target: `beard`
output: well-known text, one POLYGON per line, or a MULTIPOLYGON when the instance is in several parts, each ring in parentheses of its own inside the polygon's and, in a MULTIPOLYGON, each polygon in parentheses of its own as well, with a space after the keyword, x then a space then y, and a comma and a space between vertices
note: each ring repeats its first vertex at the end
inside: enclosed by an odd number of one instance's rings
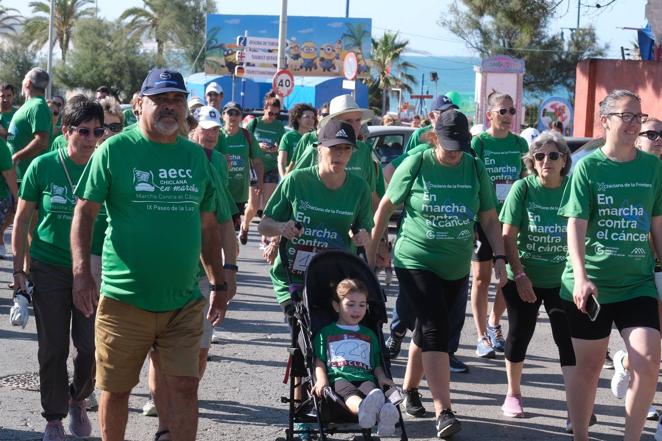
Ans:
POLYGON ((155 125, 154 126, 158 132, 164 135, 171 135, 179 131, 180 125, 177 117, 173 114, 167 113, 169 114, 161 114, 157 116, 155 125))

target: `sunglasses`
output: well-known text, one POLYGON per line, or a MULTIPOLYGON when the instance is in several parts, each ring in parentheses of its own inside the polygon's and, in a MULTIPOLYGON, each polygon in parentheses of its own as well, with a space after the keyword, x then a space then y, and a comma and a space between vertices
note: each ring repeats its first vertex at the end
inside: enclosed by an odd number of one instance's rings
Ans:
POLYGON ((105 124, 104 127, 110 131, 114 133, 118 133, 122 131, 123 127, 124 126, 120 123, 113 123, 109 124, 105 124))
POLYGON ((511 115, 515 115, 517 111, 514 107, 510 107, 512 108, 507 108, 493 109, 494 112, 498 112, 502 116, 507 114, 508 113, 511 115))
POLYGON ((549 160, 554 161, 558 160, 561 156, 563 156, 561 153, 557 152, 551 152, 547 153, 541 152, 539 152, 535 154, 534 155, 535 160, 540 162, 544 161, 545 157, 549 157, 549 160))
POLYGON ((659 139, 662 138, 662 131, 659 131, 650 130, 642 132, 637 135, 642 137, 644 136, 648 138, 649 140, 654 141, 659 139))
POLYGON ((636 114, 629 112, 614 112, 606 114, 609 116, 616 116, 623 120, 626 123, 630 123, 636 120, 637 122, 642 123, 646 122, 649 116, 648 114, 640 113, 636 114))
POLYGON ((280 112, 273 112, 270 111, 266 112, 268 116, 272 117, 277 116, 278 116, 280 112))
POLYGON ((105 128, 99 127, 93 129, 82 127, 78 127, 73 126, 69 127, 69 132, 77 132, 80 136, 84 137, 88 137, 92 134, 95 138, 99 138, 103 136, 105 132, 105 128))
POLYGON ((230 109, 232 110, 227 110, 226 113, 227 115, 232 117, 235 116, 240 116, 241 114, 242 113, 235 109, 230 109))

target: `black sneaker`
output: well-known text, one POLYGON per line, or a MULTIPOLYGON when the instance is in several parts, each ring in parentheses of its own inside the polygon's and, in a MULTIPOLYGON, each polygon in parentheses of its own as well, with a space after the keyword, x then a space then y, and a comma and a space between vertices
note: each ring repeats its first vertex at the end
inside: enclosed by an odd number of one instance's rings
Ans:
POLYGON ((405 333, 399 334, 396 332, 392 332, 391 336, 387 340, 385 344, 388 352, 389 359, 393 360, 397 358, 401 351, 401 347, 403 339, 404 339, 405 333))
POLYGON ((416 417, 422 417, 426 415, 426 410, 423 406, 421 400, 421 394, 419 393, 417 388, 413 388, 409 390, 403 390, 404 399, 402 403, 406 413, 411 416, 416 417))
POLYGON ((466 373, 469 371, 469 367, 459 359, 453 354, 449 354, 449 359, 450 371, 456 373, 466 373))
POLYGON ((609 349, 608 349, 606 354, 604 363, 603 364, 603 369, 607 369, 612 370, 614 369, 614 363, 612 358, 611 358, 609 349))
POLYGON ((442 438, 450 438, 461 430, 461 422, 457 420, 454 413, 449 409, 444 409, 437 419, 436 422, 437 437, 442 438))

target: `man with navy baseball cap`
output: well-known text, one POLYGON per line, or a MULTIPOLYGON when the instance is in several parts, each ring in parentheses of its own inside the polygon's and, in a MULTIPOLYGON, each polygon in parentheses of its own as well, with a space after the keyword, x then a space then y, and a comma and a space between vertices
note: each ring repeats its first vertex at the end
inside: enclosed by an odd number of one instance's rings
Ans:
POLYGON ((198 145, 178 135, 187 115, 187 91, 181 73, 168 69, 155 69, 150 71, 141 88, 139 102, 141 116, 137 126, 108 139, 97 150, 88 164, 76 188, 78 199, 72 223, 73 290, 74 304, 87 318, 96 313, 96 387, 103 392, 98 404, 102 439, 109 441, 124 441, 130 391, 138 382, 142 365, 148 353, 163 375, 162 393, 154 397, 160 415, 167 422, 166 430, 161 422, 156 439, 195 440, 198 420, 197 391, 199 372, 199 344, 203 329, 201 312, 205 304, 197 283, 198 263, 201 259, 210 283, 210 304, 207 316, 214 326, 221 322, 230 297, 220 261, 221 244, 216 217, 216 189, 208 158, 198 145), (104 268, 100 299, 90 268, 90 248, 93 224, 100 207, 105 203, 108 215, 108 223, 102 257, 104 268))
POLYGON ((445 95, 438 95, 432 102, 430 107, 431 111, 427 114, 432 124, 419 128, 413 132, 408 141, 404 149, 403 153, 405 153, 422 143, 420 139, 423 135, 434 128, 438 117, 445 112, 452 109, 459 109, 459 107, 452 102, 452 100, 445 95))

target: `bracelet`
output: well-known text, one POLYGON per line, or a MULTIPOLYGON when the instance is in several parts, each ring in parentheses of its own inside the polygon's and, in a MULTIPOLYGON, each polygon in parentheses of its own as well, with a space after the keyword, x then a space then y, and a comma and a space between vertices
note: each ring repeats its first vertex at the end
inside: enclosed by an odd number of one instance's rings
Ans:
POLYGON ((227 263, 223 265, 223 269, 227 270, 238 271, 238 266, 234 264, 227 263))
POLYGON ((522 272, 517 273, 514 278, 515 281, 519 280, 525 277, 527 277, 526 273, 522 272))
POLYGON ((507 256, 503 255, 495 255, 492 260, 495 262, 498 260, 502 260, 506 263, 508 263, 508 261, 507 256))
POLYGON ((17 275, 21 274, 25 276, 27 274, 23 271, 25 270, 17 270, 13 272, 14 277, 16 275, 17 275))
POLYGON ((223 291, 227 291, 228 287, 227 282, 225 282, 221 284, 209 284, 209 288, 210 292, 212 291, 221 292, 223 291))

